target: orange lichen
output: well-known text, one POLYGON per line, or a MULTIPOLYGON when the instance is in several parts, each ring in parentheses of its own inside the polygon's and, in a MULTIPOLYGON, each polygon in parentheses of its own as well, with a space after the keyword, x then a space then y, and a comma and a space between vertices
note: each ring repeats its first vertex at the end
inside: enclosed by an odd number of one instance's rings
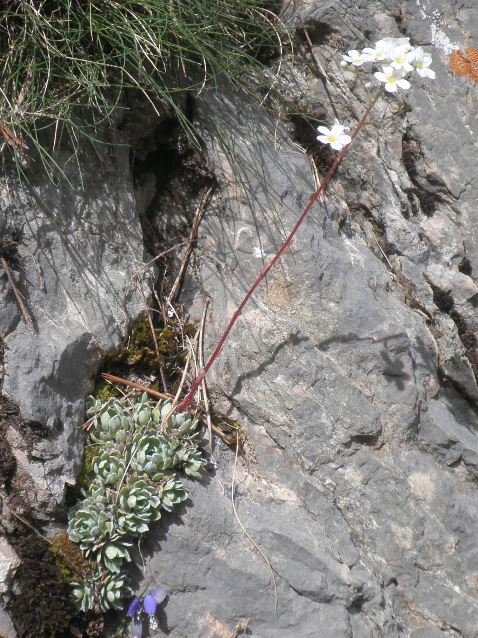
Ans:
POLYGON ((478 83, 478 51, 475 47, 469 46, 465 51, 459 50, 453 52, 450 58, 450 68, 453 73, 459 75, 466 77, 478 83))

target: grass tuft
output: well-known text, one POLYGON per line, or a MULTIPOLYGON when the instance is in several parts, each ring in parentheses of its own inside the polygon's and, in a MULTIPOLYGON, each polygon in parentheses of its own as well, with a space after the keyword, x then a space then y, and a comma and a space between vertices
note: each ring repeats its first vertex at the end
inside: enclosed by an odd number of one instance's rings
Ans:
POLYGON ((276 20, 269 1, 240 0, 6 0, 0 3, 0 150, 12 152, 19 165, 27 165, 30 151, 37 150, 48 171, 55 170, 54 150, 66 136, 76 151, 83 135, 96 141, 104 128, 113 122, 126 88, 141 91, 153 108, 165 103, 172 108, 183 126, 191 133, 191 127, 179 105, 179 95, 185 91, 197 93, 221 75, 234 84, 251 89, 252 79, 262 67, 260 60, 270 57, 277 49, 276 20))

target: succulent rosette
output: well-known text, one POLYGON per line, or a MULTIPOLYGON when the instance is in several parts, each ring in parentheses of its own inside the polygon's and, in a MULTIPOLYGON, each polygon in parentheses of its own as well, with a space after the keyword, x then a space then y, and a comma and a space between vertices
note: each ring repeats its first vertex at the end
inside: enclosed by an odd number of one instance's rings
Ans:
POLYGON ((86 498, 74 509, 74 513, 70 517, 68 528, 68 533, 71 540, 80 545, 81 549, 89 550, 92 548, 98 547, 104 542, 106 538, 112 535, 114 524, 112 512, 109 507, 97 502, 91 498, 86 498))
POLYGON ((160 518, 159 505, 160 507, 160 499, 157 488, 144 480, 140 479, 135 481, 131 481, 126 485, 122 487, 119 493, 118 505, 117 522, 118 527, 123 533, 137 535, 147 531, 151 522, 160 518))
MULTIPOLYGON (((92 461, 94 478, 84 492, 85 499, 70 511, 68 533, 71 540, 79 545, 85 556, 96 560, 98 566, 93 576, 73 584, 73 595, 81 611, 116 609, 122 608, 122 599, 130 594, 124 571, 127 563, 132 561, 133 539, 148 531, 152 523, 161 517, 161 510, 171 511, 188 497, 177 472, 181 471, 193 478, 198 478, 205 462, 198 447, 198 422, 187 413, 171 414, 171 402, 152 403, 144 393, 137 401, 113 399, 103 403, 92 398, 88 399, 88 412, 92 419, 90 442, 102 448, 92 461)), ((151 629, 156 623, 153 608, 159 602, 152 589, 141 603, 141 612, 148 615, 151 629)), ((135 630, 137 636, 142 625, 139 620, 135 630)))

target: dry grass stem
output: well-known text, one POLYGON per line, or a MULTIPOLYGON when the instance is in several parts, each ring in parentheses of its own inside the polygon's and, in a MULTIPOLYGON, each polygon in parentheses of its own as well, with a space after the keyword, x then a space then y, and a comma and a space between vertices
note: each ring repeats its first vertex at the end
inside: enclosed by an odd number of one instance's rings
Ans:
POLYGON ((167 303, 168 305, 172 303, 176 297, 180 289, 193 250, 196 244, 199 226, 204 212, 205 207, 212 192, 214 186, 209 186, 203 190, 197 206, 195 212, 187 244, 187 247, 178 273, 167 299, 167 303))
MULTIPOLYGON (((213 448, 212 425, 207 387, 205 378, 203 378, 201 386, 202 388, 203 398, 208 429, 209 441, 208 447, 212 454, 213 448)), ((210 301, 207 298, 202 317, 200 329, 198 354, 199 366, 202 370, 204 366, 204 334, 207 312, 210 301)))
POLYGON ((152 396, 164 400, 169 400, 172 396, 165 393, 159 392, 147 386, 128 380, 122 378, 108 373, 102 373, 102 377, 106 380, 116 384, 125 385, 136 389, 143 392, 146 392, 152 396))
POLYGON ((278 602, 277 585, 275 574, 270 561, 258 545, 244 526, 238 515, 235 503, 235 480, 237 465, 239 450, 239 436, 236 439, 236 446, 234 463, 231 484, 231 502, 234 515, 239 525, 246 536, 263 559, 265 562, 270 572, 273 584, 274 593, 275 611, 277 613, 278 602))
POLYGON ((21 313, 24 320, 31 332, 35 335, 37 334, 33 322, 29 313, 24 303, 21 295, 18 290, 12 277, 10 269, 6 260, 4 257, 0 257, 0 262, 5 272, 10 285, 14 294, 21 313))
POLYGON ((306 27, 304 27, 303 30, 309 52, 319 77, 323 85, 332 109, 336 118, 340 120, 339 114, 336 108, 328 87, 328 83, 330 82, 328 75, 317 56, 314 50, 313 45, 306 27))

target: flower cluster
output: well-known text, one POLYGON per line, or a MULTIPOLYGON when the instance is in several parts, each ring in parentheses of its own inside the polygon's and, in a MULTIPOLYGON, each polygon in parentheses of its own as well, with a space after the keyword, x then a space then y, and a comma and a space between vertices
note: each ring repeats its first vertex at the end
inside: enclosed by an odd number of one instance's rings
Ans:
POLYGON ((158 627, 158 623, 156 617, 157 606, 162 603, 168 593, 162 587, 157 587, 149 590, 147 595, 143 598, 138 597, 134 597, 131 602, 127 611, 127 616, 132 619, 132 633, 135 638, 142 638, 143 630, 142 611, 148 617, 148 624, 150 631, 155 631, 158 627))
MULTIPOLYGON (((188 497, 177 474, 178 469, 196 479, 205 463, 198 448, 197 420, 191 419, 187 413, 170 415, 171 404, 162 402, 155 404, 145 394, 137 400, 126 405, 113 398, 105 403, 89 398, 88 412, 94 416, 90 439, 100 449, 91 464, 94 477, 84 494, 84 499, 73 508, 69 515, 68 536, 77 544, 88 559, 96 561, 97 568, 92 578, 86 581, 74 583, 74 595, 81 610, 122 608, 122 600, 130 594, 122 569, 125 562, 130 562, 133 540, 149 530, 150 525, 161 517, 161 510, 170 511, 188 497)), ((142 605, 147 612, 147 598, 142 605)))
POLYGON ((409 38, 385 38, 378 41, 373 48, 365 48, 360 52, 354 49, 343 55, 342 66, 348 66, 359 67, 368 62, 382 63, 382 71, 374 72, 374 77, 385 85, 385 90, 391 93, 396 92, 398 88, 406 90, 410 88, 410 83, 405 77, 415 70, 422 77, 435 78, 435 73, 430 67, 432 60, 431 55, 424 51, 422 47, 413 47, 410 43, 409 38))
MULTIPOLYGON (((380 40, 372 47, 364 48, 361 52, 357 50, 350 50, 343 58, 341 65, 345 67, 361 67, 367 63, 382 63, 382 70, 374 72, 374 77, 383 84, 386 92, 394 93, 399 89, 409 90, 411 84, 407 78, 414 70, 422 77, 435 79, 435 73, 430 67, 432 60, 431 55, 424 51, 422 47, 413 47, 410 43, 409 38, 393 38, 389 37, 380 40)), ((340 151, 352 141, 351 137, 345 133, 348 129, 336 120, 330 129, 324 126, 319 126, 317 140, 324 144, 329 144, 332 149, 340 151)))

